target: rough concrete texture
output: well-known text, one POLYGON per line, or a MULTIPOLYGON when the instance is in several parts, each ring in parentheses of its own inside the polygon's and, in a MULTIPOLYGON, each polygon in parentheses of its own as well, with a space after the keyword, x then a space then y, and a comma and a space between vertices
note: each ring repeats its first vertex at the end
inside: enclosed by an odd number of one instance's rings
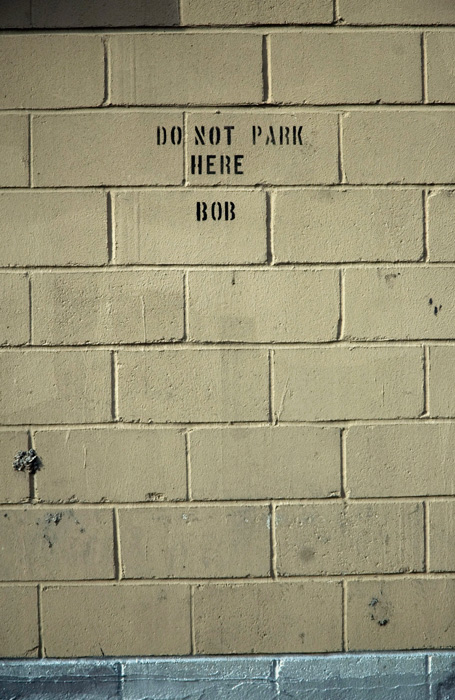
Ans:
POLYGON ((264 271, 254 272, 242 271, 189 272, 188 278, 189 333, 191 338, 199 341, 294 342, 322 342, 336 339, 339 319, 339 281, 337 272, 333 270, 309 271, 264 271), (289 299, 283 308, 283 298, 289 299))
POLYGON ((1 109, 22 108, 57 108, 79 106, 100 106, 104 99, 104 51, 101 36, 35 34, 31 35, 13 36, 4 35, 0 37, 0 62, 4 65, 7 61, 9 69, 4 77, 0 99, 1 109), (59 61, 55 60, 55 55, 59 55, 59 61))
MULTIPOLYGON (((455 0, 38 0, 0 0, 0 658, 71 658, 73 665, 42 666, 41 696, 70 698, 70 683, 82 700, 100 692, 111 698, 295 698, 440 700, 454 695, 452 658, 434 651, 454 648, 455 372, 455 156, 455 0), (348 659, 282 659, 275 655, 421 649, 430 655, 361 655, 348 659), (128 656, 202 657, 208 655, 271 654, 268 659, 191 661, 127 661, 128 656), (79 685, 76 657, 116 656, 97 666, 98 689, 87 662, 79 685), (31 455, 39 469, 22 462, 31 455)), ((20 697, 33 668, 14 666, 5 685, 9 700, 20 697)))
POLYGON ((366 33, 360 32, 352 33, 336 30, 286 35, 272 35, 271 42, 272 69, 271 92, 273 102, 284 103, 334 104, 345 103, 405 103, 420 102, 422 93, 421 74, 418 58, 420 54, 420 40, 417 34, 404 35, 398 32, 366 33), (379 54, 383 63, 381 73, 377 72, 377 62, 379 54))
POLYGON ((283 576, 299 575, 389 573, 411 571, 422 571, 424 566, 423 509, 420 503, 384 503, 375 504, 355 502, 351 504, 285 505, 276 508, 277 570, 283 576))
POLYGON ((303 420, 320 421, 362 418, 383 418, 418 417, 423 407, 422 384, 422 354, 419 348, 396 348, 334 347, 330 348, 281 349, 275 350, 275 415, 278 420, 288 421, 303 420))
POLYGON ((27 187, 29 183, 28 122, 27 116, 20 114, 2 114, 0 117, 0 136, 2 143, 2 148, 0 158, 0 187, 27 187))
POLYGON ((69 509, 27 509, 18 510, 0 510, 0 535, 3 543, 14 541, 20 532, 19 547, 9 548, 3 545, 0 551, 0 581, 56 580, 113 579, 114 572, 113 546, 112 542, 113 516, 111 510, 69 509))
POLYGON ((274 498, 326 498, 338 495, 340 491, 340 437, 338 429, 302 426, 288 427, 269 427, 213 429, 192 430, 189 435, 192 464, 192 490, 194 498, 200 500, 274 498), (221 465, 219 470, 212 469, 214 464, 221 465))
POLYGON ((455 251, 453 239, 450 234, 453 219, 455 215, 455 191, 453 190, 431 190, 429 194, 428 203, 429 252, 429 257, 431 261, 455 261, 455 251))
POLYGON ((455 153, 455 146, 451 137, 455 127, 455 115, 452 111, 430 112, 416 112, 409 110, 393 112, 351 112, 343 117, 344 131, 344 162, 347 182, 359 184, 388 183, 444 183, 451 182, 453 178, 453 160, 455 153), (426 153, 432 153, 434 157, 428 158, 426 153), (425 142, 425 149, 419 147, 425 142))
POLYGON ((119 430, 107 427, 99 429, 40 431, 34 433, 34 442, 44 465, 36 477, 37 491, 40 499, 47 502, 81 501, 96 503, 108 501, 129 502, 175 500, 185 500, 187 491, 186 480, 185 443, 183 432, 176 430, 119 430))
MULTIPOLYGON (((364 188, 348 189, 334 189, 280 190, 276 192, 274 202, 274 256, 278 263, 301 263, 375 261, 382 260, 390 262, 401 260, 418 261, 423 253, 423 229, 421 213, 421 195, 419 191, 378 188, 370 189, 364 188)), ((451 245, 451 238, 446 245, 451 245)))
POLYGON ((179 25, 179 5, 177 0, 129 0, 127 4, 122 0, 101 0, 97 2, 90 0, 32 0, 32 10, 33 26, 49 28, 82 27, 168 26, 179 25))
POLYGON ((404 268, 396 267, 393 271, 388 268, 380 268, 365 270, 347 270, 345 278, 345 305, 346 313, 345 334, 347 338, 360 340, 389 339, 452 339, 455 332, 453 321, 455 302, 454 286, 455 276, 455 268, 438 267, 437 269, 426 268, 410 271, 404 268), (378 310, 372 319, 371 308, 373 304, 378 304, 378 310), (408 311, 403 315, 403 308, 408 311))
POLYGON ((266 113, 262 111, 254 114, 224 111, 216 113, 191 112, 188 116, 188 157, 186 163, 186 175, 190 185, 245 185, 268 184, 284 185, 326 183, 335 183, 338 179, 337 156, 337 120, 335 114, 294 111, 285 113, 285 117, 276 112, 266 113), (239 156, 237 174, 235 170, 235 161, 231 161, 231 171, 222 168, 221 155, 239 156), (214 133, 214 144, 210 144, 210 130, 217 127, 222 131, 219 142, 214 133), (289 128, 289 132, 282 132, 283 145, 280 145, 280 126, 289 128), (205 139, 201 141, 202 127, 205 127, 205 139), (216 157, 207 163, 207 155, 216 157), (226 131, 226 126, 234 128, 226 131))
POLYGON ((347 586, 347 609, 348 613, 347 636, 347 647, 348 651, 367 650, 406 649, 422 649, 453 648, 454 641, 453 617, 452 613, 455 597, 454 578, 411 578, 404 580, 383 578, 375 580, 349 580, 347 586), (426 615, 430 606, 432 615, 426 615), (437 601, 437 605, 432 605, 429 601, 437 601))
POLYGON ((264 506, 185 506, 175 507, 156 506, 137 510, 119 509, 120 537, 123 554, 124 577, 129 578, 233 578, 269 576, 270 572, 270 510, 264 506), (234 548, 232 542, 238 543, 234 548))
POLYGON ((228 584, 199 584, 194 589, 195 650, 199 654, 242 654, 273 653, 271 649, 279 649, 281 653, 289 653, 340 651, 342 646, 341 587, 339 582, 309 580, 304 582, 271 582, 228 584))
POLYGON ((102 265, 108 261, 107 222, 107 212, 106 195, 100 191, 49 191, 29 192, 9 190, 0 192, 0 261, 2 266, 21 266, 30 267, 44 265, 54 266, 63 265, 102 265))
POLYGON ((452 653, 435 653, 427 656, 422 653, 394 654, 369 654, 285 656, 273 657, 211 657, 187 659, 133 658, 114 658, 107 660, 82 659, 78 661, 3 661, 0 665, 1 686, 11 695, 22 700, 43 700, 70 699, 76 695, 82 700, 97 700, 102 697, 112 700, 180 700, 232 697, 236 700, 278 700, 284 698, 311 700, 320 699, 365 700, 450 700, 453 687, 454 658, 452 653))
POLYGON ((145 271, 141 272, 121 271, 97 272, 38 273, 31 275, 32 303, 34 307, 34 323, 32 329, 33 342, 38 345, 85 345, 89 343, 146 343, 181 339, 184 333, 183 276, 180 272, 145 271))
POLYGON ((215 4, 207 0, 182 0, 182 24, 200 25, 285 24, 307 24, 330 23, 333 18, 333 10, 331 0, 306 0, 296 3, 291 0, 275 0, 271 2, 261 2, 257 0, 221 0, 215 4))
POLYGON ((111 584, 97 585, 76 586, 44 586, 42 597, 44 654, 53 657, 118 656, 121 651, 128 649, 130 655, 189 655, 191 647, 190 616, 189 602, 190 598, 189 586, 182 584, 166 586, 160 584, 131 586, 111 584))
MULTIPOLYGON (((162 122, 166 123, 172 118, 171 125, 183 123, 181 114, 167 115, 156 115, 150 112, 114 113, 103 114, 98 111, 82 113, 53 114, 33 117, 32 126, 34 148, 33 169, 35 186, 74 186, 109 185, 181 184, 183 177, 183 155, 180 149, 163 147, 160 151, 156 143, 156 129, 162 122)), ((18 117, 13 117, 9 129, 19 129, 18 117)), ((14 180, 10 184, 23 184, 14 180)))
POLYGON ((133 190, 117 192, 114 199, 115 218, 115 258, 118 264, 226 264, 233 263, 241 264, 266 263, 267 254, 266 199, 264 192, 256 190, 223 190, 223 202, 235 200, 235 218, 216 220, 212 219, 212 206, 218 218, 217 196, 209 187, 196 190, 157 189, 144 191, 133 190), (198 203, 207 205, 206 217, 202 223, 197 220, 198 203), (175 230, 179 232, 178 245, 175 244, 175 230), (249 223, 245 229, 245 219, 249 223))
POLYGON ((84 422, 102 422, 111 419, 111 377, 109 355, 107 351, 70 350, 59 353, 41 350, 24 353, 18 350, 4 350, 0 355, 0 364, 3 382, 0 400, 0 420, 7 425, 30 423, 42 424, 77 421, 84 422))
POLYGON ((349 468, 347 478, 347 490, 353 498, 368 497, 384 498, 408 496, 455 495, 455 485, 453 457, 455 452, 455 434, 453 426, 449 423, 440 423, 432 424, 426 422, 420 425, 406 424, 399 425, 351 426, 346 434, 346 457, 349 468), (429 464, 433 465, 433 470, 428 469, 429 464))
MULTIPOLYGON (((0 657, 21 657, 25 658, 38 657, 39 653, 38 608, 38 593, 37 586, 0 586, 0 605, 2 610, 0 632, 0 657)), ((0 669, 0 679, 2 674, 0 669)), ((0 680, 0 688, 2 684, 0 680)))
POLYGON ((424 0, 379 0, 373 3, 366 3, 361 0, 339 0, 339 15, 347 24, 363 24, 372 25, 395 24, 412 25, 427 24, 434 25, 455 23, 455 8, 449 0, 435 0, 430 4, 424 0))
POLYGON ((28 447, 28 434, 26 430, 0 431, 0 463, 5 466, 3 469, 2 479, 0 483, 0 503, 16 503, 27 500, 29 496, 29 479, 28 474, 23 473, 18 475, 12 468, 5 468, 12 465, 14 456, 17 452, 26 450, 28 447))
POLYGON ((261 35, 226 35, 221 45, 217 34, 175 34, 168 33, 161 35, 114 35, 109 42, 112 64, 112 104, 155 104, 223 104, 240 103, 253 104, 261 100, 262 88, 261 35), (167 80, 162 80, 165 72, 167 80), (188 80, 188 74, 193 78, 188 80))
POLYGON ((255 421, 268 420, 268 364, 266 350, 178 350, 170 349, 161 351, 119 352, 119 403, 120 417, 126 420, 141 420, 147 422, 198 422, 255 421))

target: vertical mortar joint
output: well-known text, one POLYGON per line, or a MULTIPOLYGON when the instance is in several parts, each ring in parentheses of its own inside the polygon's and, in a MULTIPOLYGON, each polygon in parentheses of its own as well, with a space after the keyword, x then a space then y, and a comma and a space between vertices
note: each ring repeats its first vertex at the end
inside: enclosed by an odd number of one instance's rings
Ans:
POLYGON ((270 48, 270 35, 263 35, 262 40, 262 84, 263 88, 262 103, 271 103, 271 71, 270 48))

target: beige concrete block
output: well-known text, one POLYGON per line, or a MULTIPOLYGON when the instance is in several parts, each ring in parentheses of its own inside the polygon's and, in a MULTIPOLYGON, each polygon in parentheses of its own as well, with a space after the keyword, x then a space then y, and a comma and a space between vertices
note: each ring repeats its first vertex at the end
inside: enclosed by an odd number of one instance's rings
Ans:
POLYGON ((455 128, 455 113, 450 111, 405 111, 351 112, 343 118, 344 143, 344 163, 347 181, 353 183, 444 183, 453 181, 453 162, 455 158, 455 144, 451 137, 455 128))
POLYGON ((423 580, 416 579, 348 581, 347 629, 348 651, 367 650, 394 650, 440 648, 450 648, 455 646, 455 633, 451 622, 455 603, 455 579, 423 580))
POLYGON ((351 497, 386 497, 417 496, 455 494, 455 426, 448 423, 433 424, 423 423, 380 426, 353 426, 348 429, 346 441, 346 458, 347 484, 351 497))
POLYGON ((28 473, 17 472, 12 466, 15 455, 20 451, 26 451, 29 449, 28 444, 28 433, 24 430, 11 432, 0 431, 0 466, 2 477, 0 484, 0 503, 15 503, 27 500, 29 496, 29 478, 28 473))
POLYGON ((420 348, 343 348, 332 348, 275 350, 275 391, 274 402, 276 418, 284 421, 303 420, 331 420, 379 418, 417 417, 423 409, 423 379, 422 352, 420 348))
POLYGON ((268 506, 188 506, 182 507, 149 506, 145 509, 119 509, 120 535, 125 578, 226 578, 270 575, 271 556, 270 551, 270 516, 268 506))
POLYGON ((37 590, 35 586, 13 587, 2 587, 0 589, 0 657, 23 657, 34 658, 38 656, 39 639, 37 590))
POLYGON ((182 0, 182 24, 199 25, 291 24, 331 23, 333 19, 333 10, 331 0, 304 0, 296 3, 291 0, 276 0, 272 2, 265 3, 260 0, 220 0, 215 4, 209 0, 182 0))
POLYGON ((319 262, 419 260, 423 254, 422 198, 421 191, 385 189, 352 189, 338 190, 332 188, 317 190, 280 190, 275 193, 273 247, 276 262, 319 262))
POLYGON ((183 273, 175 271, 166 272, 156 271, 97 271, 92 272, 36 273, 32 275, 33 343, 41 345, 103 343, 138 343, 180 339, 183 335, 183 273))
POLYGON ((426 45, 428 85, 428 98, 430 102, 435 102, 442 103, 446 102, 451 103, 455 102, 455 78, 454 63, 453 59, 455 51, 455 33, 451 32, 428 32, 426 35, 426 45))
POLYGON ((32 508, 20 510, 0 510, 1 543, 0 550, 0 580, 76 580, 110 578, 114 578, 113 535, 113 514, 111 510, 103 509, 63 509, 58 512, 32 508), (17 540, 20 532, 20 543, 14 547, 6 545, 17 540))
POLYGON ((190 272, 188 276, 189 284, 189 334, 192 339, 206 341, 284 342, 303 341, 312 342, 336 340, 339 319, 339 274, 337 270, 248 271, 242 270, 218 271, 190 272))
POLYGON ((15 28, 28 29, 31 25, 31 4, 30 0, 15 0, 14 3, 7 1, 0 3, 0 28, 4 29, 15 28))
POLYGON ((455 225, 455 190, 448 191, 440 190, 431 192, 428 201, 429 258, 432 262, 443 261, 455 261, 455 242, 452 232, 455 225))
POLYGON ((191 473, 192 491, 194 499, 209 500, 288 498, 322 498, 337 495, 340 489, 340 438, 338 429, 299 426, 295 427, 262 427, 254 428, 232 427, 223 430, 215 429, 193 430, 190 434, 191 473))
POLYGON ((111 419, 111 366, 109 352, 66 351, 62 352, 36 351, 26 352, 17 350, 0 353, 0 371, 2 378, 2 391, 0 399, 0 422, 4 424, 86 422, 103 422, 111 419))
POLYGON ((416 339, 431 338, 452 339, 455 332, 455 321, 453 317, 455 310, 455 268, 392 268, 350 269, 345 271, 345 337, 349 339, 416 339))
POLYGON ((108 656, 173 655, 190 653, 190 613, 189 586, 179 585, 152 585, 130 586, 107 585, 85 586, 45 587, 43 591, 43 634, 47 656, 71 657, 104 655, 108 656))
POLYGON ((238 112, 225 112, 219 113, 189 113, 188 118, 188 138, 186 166, 189 184, 201 185, 311 184, 338 182, 337 129, 337 118, 335 114, 299 112, 290 113, 238 112))
POLYGON ((160 500, 177 500, 186 498, 186 468, 184 435, 176 430, 121 430, 113 428, 59 431, 39 431, 34 434, 35 445, 44 465, 37 478, 39 499, 52 502, 74 500, 93 503, 105 501, 120 502, 134 502, 160 500))
POLYGON ((0 94, 0 109, 24 108, 54 108, 102 105, 104 97, 104 50, 101 36, 76 34, 70 35, 34 34, 4 35, 0 37, 0 62, 5 67, 2 80, 2 90, 0 94))
POLYGON ((168 349, 164 350, 119 352, 119 408, 121 420, 155 422, 204 422, 263 421, 268 419, 268 359, 266 350, 179 350, 168 349))
POLYGON ((112 66, 111 93, 113 104, 153 105, 160 104, 222 104, 241 103, 254 104, 262 101, 262 37, 258 34, 180 34, 166 33, 162 34, 120 34, 109 37, 112 66))
POLYGON ((2 147, 0 150, 0 187, 27 187, 29 183, 29 139, 28 116, 15 114, 4 114, 0 116, 0 140, 2 147))
POLYGON ((0 306, 0 344, 5 345, 20 345, 28 342, 30 335, 30 312, 29 281, 27 275, 23 274, 11 273, 0 273, 0 298, 5 301, 0 306))
POLYGON ((264 192, 256 190, 218 190, 200 188, 193 190, 122 191, 115 194, 115 222, 116 263, 175 264, 221 264, 264 263, 267 257, 266 228, 266 204, 264 192))
POLYGON ((183 179, 183 151, 181 146, 171 145, 157 146, 157 127, 162 126, 169 128, 182 125, 182 114, 156 113, 138 111, 128 112, 97 112, 33 116, 33 166, 35 186, 57 186, 181 184, 183 179))
POLYGON ((75 2, 71 0, 33 0, 33 26, 38 27, 60 28, 69 27, 105 27, 170 26, 179 24, 178 0, 127 0, 99 0, 95 2, 91 0, 79 0, 75 2))
POLYGON ((341 650, 342 636, 341 584, 333 582, 319 582, 309 581, 301 583, 283 583, 279 582, 212 585, 197 585, 194 590, 194 617, 196 648, 197 654, 256 653, 303 653, 333 651, 341 650))
POLYGON ((420 102, 422 97, 421 60, 420 38, 416 33, 390 32, 344 32, 338 28, 333 31, 271 34, 271 92, 273 101, 284 103, 311 103, 315 104, 420 102))
POLYGON ((0 192, 0 265, 5 266, 62 265, 90 265, 107 263, 107 215, 106 198, 103 192, 34 191, 24 192, 0 192))
POLYGON ((325 504, 285 505, 276 508, 277 568, 279 574, 284 576, 303 575, 320 575, 369 574, 420 571, 424 570, 424 516, 422 503, 346 503, 337 502, 325 504))
POLYGON ((455 8, 452 2, 445 0, 433 0, 430 4, 425 0, 377 0, 373 3, 367 3, 362 0, 340 0, 339 11, 344 21, 349 24, 409 24, 413 25, 426 24, 448 24, 455 23, 455 8))
POLYGON ((451 571, 455 571, 455 554, 453 546, 455 521, 455 502, 451 501, 438 501, 428 503, 429 513, 429 565, 430 571, 446 572, 451 571))
POLYGON ((453 381, 455 374, 455 348, 451 346, 444 347, 432 347, 430 351, 429 374, 429 408, 431 417, 450 417, 455 415, 455 397, 452 389, 453 381))

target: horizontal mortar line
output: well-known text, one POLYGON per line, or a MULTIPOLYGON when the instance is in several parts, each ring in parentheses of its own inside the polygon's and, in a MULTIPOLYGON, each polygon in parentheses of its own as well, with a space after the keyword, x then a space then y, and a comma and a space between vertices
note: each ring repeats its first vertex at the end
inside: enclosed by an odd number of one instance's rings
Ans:
POLYGON ((178 185, 119 185, 111 186, 107 185, 69 186, 62 185, 34 187, 0 187, 0 194, 22 193, 50 193, 54 192, 77 193, 95 192, 100 194, 115 193, 113 194, 132 192, 187 192, 218 189, 228 192, 238 192, 255 193, 272 189, 281 191, 310 190, 320 191, 333 190, 344 191, 350 189, 363 190, 377 189, 384 190, 413 190, 420 191, 430 186, 442 191, 455 187, 454 183, 434 183, 426 184, 418 183, 400 184, 374 183, 370 184, 358 183, 294 184, 268 184, 258 183, 250 185, 220 184, 207 185, 194 183, 186 186, 178 185))
POLYGON ((110 27, 104 26, 82 27, 44 27, 4 28, 0 29, 0 35, 15 35, 22 36, 30 34, 35 34, 94 35, 100 34, 106 37, 121 34, 192 34, 223 34, 227 33, 256 34, 260 32, 273 31, 278 33, 315 32, 325 31, 355 33, 360 31, 377 32, 397 31, 404 32, 418 32, 422 30, 445 31, 455 31, 455 24, 440 23, 422 24, 397 23, 373 24, 348 22, 336 23, 332 20, 326 23, 314 22, 279 24, 245 23, 241 24, 219 23, 210 23, 210 25, 193 24, 153 26, 126 26, 110 27))
POLYGON ((165 350, 193 351, 206 350, 215 351, 230 350, 259 351, 268 349, 281 350, 338 348, 362 348, 366 349, 391 348, 420 348, 423 343, 430 343, 437 346, 455 346, 455 339, 426 338, 422 339, 403 340, 395 339, 338 340, 334 339, 323 341, 302 341, 276 342, 272 340, 264 341, 198 341, 194 340, 156 341, 131 343, 98 343, 94 342, 90 344, 86 342, 79 344, 34 345, 24 344, 4 346, 0 346, 0 355, 20 351, 24 353, 33 352, 100 352, 108 350, 119 350, 123 352, 157 352, 165 350))
POLYGON ((51 274, 60 273, 74 274, 83 273, 111 274, 117 272, 152 272, 218 271, 227 273, 233 271, 280 271, 284 272, 296 270, 314 272, 325 270, 356 269, 369 269, 376 270, 377 268, 397 270, 402 269, 442 269, 455 271, 455 261, 428 261, 422 259, 418 260, 390 260, 330 262, 277 262, 272 266, 265 263, 214 263, 210 264, 202 263, 189 264, 185 263, 152 263, 148 264, 138 263, 124 263, 112 264, 106 263, 95 265, 76 264, 70 265, 34 265, 26 266, 20 265, 0 266, 0 272, 12 274, 36 273, 38 274, 47 273, 51 274))
POLYGON ((258 112, 279 110, 288 112, 290 108, 315 112, 339 109, 353 111, 369 111, 414 110, 434 111, 449 110, 455 107, 455 102, 448 101, 444 102, 431 101, 424 103, 419 99, 411 101, 395 101, 391 102, 374 100, 351 102, 330 101, 322 102, 313 102, 304 99, 296 101, 290 100, 264 102, 248 101, 244 102, 196 103, 171 102, 167 103, 138 102, 126 104, 116 103, 97 105, 38 107, 29 106, 19 107, 0 107, 0 114, 30 113, 36 116, 69 113, 129 112, 172 111, 189 110, 190 115, 210 110, 217 114, 219 110, 240 110, 258 112))
POLYGON ((94 191, 98 192, 115 191, 124 193, 130 191, 155 191, 159 190, 168 191, 214 190, 218 189, 230 191, 263 191, 271 188, 278 191, 285 190, 330 190, 367 189, 402 190, 435 188, 437 190, 453 190, 455 186, 455 182, 439 182, 401 183, 397 182, 383 183, 308 183, 292 184, 256 183, 239 185, 218 183, 210 184, 202 184, 192 183, 182 188, 182 184, 132 185, 95 185, 79 186, 51 185, 32 188, 28 187, 4 186, 0 189, 0 193, 23 192, 79 192, 94 191))
POLYGON ((294 102, 284 102, 204 103, 174 103, 113 104, 97 106, 53 107, 46 108, 41 107, 8 107, 0 108, 0 115, 29 114, 36 116, 47 116, 67 114, 90 114, 111 113, 115 114, 142 113, 146 114, 167 112, 180 115, 183 110, 188 111, 188 116, 195 116, 208 113, 214 116, 222 116, 226 112, 234 113, 241 112, 245 114, 262 114, 268 112, 275 114, 293 113, 296 109, 303 113, 359 111, 364 112, 396 111, 423 112, 445 111, 452 112, 455 108, 455 103, 451 102, 444 103, 434 102, 423 103, 418 101, 406 102, 380 103, 373 101, 363 103, 359 102, 308 103, 304 101, 294 102))
POLYGON ((303 575, 299 574, 293 575, 285 575, 279 574, 276 580, 267 575, 261 576, 218 577, 184 578, 126 578, 119 581, 115 579, 86 579, 82 580, 72 579, 50 580, 35 579, 25 580, 12 580, 0 582, 0 587, 7 587, 13 585, 19 585, 26 586, 42 584, 44 588, 48 587, 95 586, 113 586, 176 585, 196 585, 200 584, 216 586, 230 584, 234 585, 257 584, 264 584, 275 585, 279 582, 284 583, 327 582, 340 583, 344 580, 359 581, 381 581, 385 579, 402 581, 423 580, 455 580, 455 572, 436 572, 405 571, 407 572, 373 573, 331 574, 326 573, 303 575))
POLYGON ((310 421, 306 420, 286 421, 281 421, 277 424, 271 425, 269 421, 233 421, 174 423, 176 422, 162 423, 136 422, 119 421, 82 423, 60 423, 56 424, 48 423, 39 424, 33 423, 0 425, 0 432, 14 432, 18 429, 31 430, 35 432, 50 431, 84 430, 101 429, 134 430, 138 429, 145 430, 177 429, 183 433, 187 428, 191 431, 202 429, 213 430, 221 430, 238 427, 249 428, 268 428, 272 429, 290 427, 348 428, 352 426, 384 426, 425 425, 454 424, 455 428, 455 417, 428 417, 422 418, 417 416, 413 418, 365 419, 341 419, 310 421))
MULTIPOLYGON (((180 500, 123 502, 119 501, 115 502, 59 501, 47 501, 41 499, 35 502, 9 503, 1 504, 1 511, 21 511, 25 509, 29 511, 57 509, 76 510, 111 510, 115 508, 122 510, 129 510, 146 509, 150 510, 168 508, 183 510, 194 507, 209 508, 218 507, 223 508, 242 507, 260 507, 267 510, 271 500, 275 500, 278 505, 296 504, 294 499, 255 499, 221 499, 217 500, 197 499, 189 501, 186 497, 180 500)), ((329 501, 342 501, 341 497, 305 499, 295 499, 303 504, 309 502, 317 504, 329 501)), ((421 500, 414 498, 415 503, 421 500)), ((379 503, 382 499, 377 499, 379 503)))
POLYGON ((348 418, 285 421, 280 421, 272 426, 268 420, 246 421, 205 422, 197 421, 166 421, 162 422, 126 420, 85 423, 44 423, 40 424, 35 422, 0 425, 0 430, 13 432, 19 430, 58 430, 107 428, 128 429, 161 429, 165 428, 170 429, 190 430, 203 429, 224 429, 237 427, 254 428, 266 427, 272 429, 282 427, 318 427, 322 428, 329 427, 336 428, 356 426, 372 427, 377 426, 393 426, 416 425, 454 423, 455 417, 428 417, 422 418, 418 416, 399 417, 379 419, 375 418, 348 418))
MULTIPOLYGON (((331 505, 336 506, 346 503, 345 499, 339 494, 325 497, 306 497, 286 498, 273 495, 269 499, 262 498, 202 499, 188 500, 184 498, 159 501, 138 501, 134 502, 114 501, 106 501, 100 502, 92 501, 52 500, 40 499, 34 502, 26 501, 14 503, 0 502, 0 511, 28 511, 65 509, 70 510, 111 510, 116 507, 120 510, 155 509, 171 508, 186 510, 194 506, 205 508, 221 507, 226 508, 242 508, 251 507, 267 509, 273 499, 275 506, 331 505)), ((455 492, 454 494, 432 495, 386 496, 356 497, 351 496, 346 501, 350 504, 374 504, 378 505, 411 503, 418 504, 425 500, 431 502, 444 502, 455 503, 455 492)))

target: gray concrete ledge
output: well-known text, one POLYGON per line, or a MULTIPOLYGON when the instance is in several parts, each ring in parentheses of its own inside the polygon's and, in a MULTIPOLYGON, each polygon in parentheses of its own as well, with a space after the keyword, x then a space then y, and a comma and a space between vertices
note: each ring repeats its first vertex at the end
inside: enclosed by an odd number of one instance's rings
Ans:
POLYGON ((448 652, 379 653, 277 656, 114 658, 18 660, 0 659, 0 700, 282 700, 455 700, 455 652, 448 652))

